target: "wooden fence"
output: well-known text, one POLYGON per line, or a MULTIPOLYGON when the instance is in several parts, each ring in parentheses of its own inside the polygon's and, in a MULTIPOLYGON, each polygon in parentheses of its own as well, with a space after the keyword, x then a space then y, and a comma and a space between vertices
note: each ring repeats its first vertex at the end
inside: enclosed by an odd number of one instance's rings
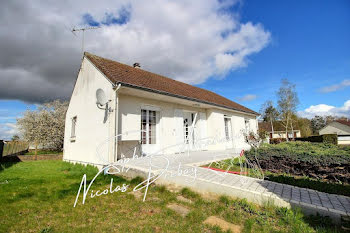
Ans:
POLYGON ((27 151, 29 147, 29 143, 28 142, 20 141, 15 141, 5 142, 1 140, 0 141, 0 158, 4 156, 12 155, 16 155, 22 152, 27 151))

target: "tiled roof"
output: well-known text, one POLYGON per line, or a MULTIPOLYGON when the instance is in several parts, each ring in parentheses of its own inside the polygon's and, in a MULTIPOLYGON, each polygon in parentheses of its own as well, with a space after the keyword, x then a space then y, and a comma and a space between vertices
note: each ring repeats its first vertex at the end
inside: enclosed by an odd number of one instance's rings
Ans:
POLYGON ((336 122, 346 125, 350 127, 350 120, 336 120, 336 122))
POLYGON ((204 89, 200 88, 178 81, 156 74, 111 60, 107 59, 85 52, 85 57, 89 59, 104 75, 114 83, 139 88, 159 93, 200 102, 223 107, 257 115, 260 115, 254 111, 215 93, 204 89))

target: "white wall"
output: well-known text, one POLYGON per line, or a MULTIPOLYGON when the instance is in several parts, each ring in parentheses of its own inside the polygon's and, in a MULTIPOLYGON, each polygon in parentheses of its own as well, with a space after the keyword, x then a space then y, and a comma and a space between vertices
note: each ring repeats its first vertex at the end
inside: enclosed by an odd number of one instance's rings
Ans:
MULTIPOLYGON (((221 139, 225 138, 225 132, 224 115, 231 119, 232 133, 232 147, 242 149, 249 149, 250 147, 245 141, 244 136, 242 132, 245 131, 245 119, 249 119, 250 130, 255 133, 257 133, 257 122, 256 117, 250 115, 234 112, 215 109, 209 109, 208 112, 208 126, 209 136, 213 137, 217 137, 221 139)), ((231 146, 227 143, 220 143, 207 148, 213 150, 220 150, 227 149, 231 146)))
MULTIPOLYGON (((157 150, 164 150, 165 153, 175 153, 177 148, 172 146, 178 143, 178 134, 182 134, 182 131, 176 127, 176 120, 174 117, 176 109, 183 109, 187 111, 201 112, 206 115, 207 119, 206 124, 206 128, 207 136, 204 135, 205 132, 200 132, 200 138, 211 137, 218 139, 224 139, 225 137, 224 115, 230 116, 232 124, 233 147, 249 149, 249 145, 245 143, 243 136, 240 131, 245 129, 244 117, 245 118, 249 119, 250 127, 253 132, 257 133, 257 127, 256 118, 252 116, 233 112, 214 109, 204 109, 173 103, 166 102, 133 96, 119 94, 119 134, 124 134, 128 131, 137 130, 141 130, 141 109, 145 107, 153 108, 159 112, 159 124, 157 130, 157 142, 159 142, 160 146, 157 150)), ((207 150, 222 150, 227 148, 226 143, 217 143, 206 148, 207 150)), ((123 136, 123 140, 140 140, 140 134, 130 134, 127 136, 123 136)))
MULTIPOLYGON (((180 130, 175 127, 175 109, 184 109, 190 111, 197 112, 201 112, 205 113, 206 109, 202 109, 183 105, 156 100, 120 94, 119 97, 119 130, 119 134, 124 134, 129 131, 141 130, 141 109, 147 108, 145 109, 155 110, 159 112, 159 120, 157 128, 157 141, 159 145, 158 150, 165 150, 164 153, 174 153, 176 149, 174 145, 178 143, 177 136, 180 130)), ((140 140, 140 134, 130 134, 127 136, 122 136, 122 140, 140 140)))
POLYGON ((105 164, 103 160, 107 160, 110 152, 110 145, 108 143, 102 144, 110 137, 109 132, 114 132, 108 128, 112 127, 114 114, 113 113, 109 114, 106 122, 104 123, 105 111, 97 108, 96 101, 96 91, 99 87, 104 90, 108 98, 113 100, 110 104, 113 108, 114 102, 114 93, 111 82, 106 79, 98 70, 94 68, 93 64, 85 58, 82 63, 82 68, 79 73, 70 102, 66 117, 65 132, 63 160, 99 164, 105 164), (71 134, 72 118, 77 115, 76 131, 76 137, 75 141, 71 141, 71 134), (101 145, 101 154, 104 159, 100 159, 96 154, 96 149, 101 145))
MULTIPOLYGON (((66 116, 66 122, 64 146, 64 160, 76 162, 80 162, 103 165, 111 161, 111 153, 113 157, 113 144, 115 111, 109 113, 106 121, 104 123, 105 111, 98 108, 96 104, 96 90, 99 88, 103 89, 109 99, 111 99, 110 105, 114 110, 115 102, 115 94, 112 83, 107 79, 96 69, 90 61, 84 58, 82 65, 82 69, 79 73, 66 116), (71 134, 72 118, 77 115, 76 136, 75 140, 71 140, 71 134), (99 148, 100 158, 97 154, 96 149, 99 148), (109 143, 108 139, 112 139, 109 143)), ((122 141, 140 140, 140 133, 124 135, 128 131, 140 131, 141 127, 141 108, 153 109, 159 112, 157 131, 157 140, 158 150, 164 150, 163 153, 172 153, 177 152, 178 148, 174 147, 179 141, 178 135, 182 134, 182 129, 176 126, 175 111, 180 109, 185 111, 200 112, 202 117, 206 116, 207 120, 200 119, 201 126, 206 125, 206 130, 200 133, 200 137, 210 137, 222 139, 225 138, 224 119, 224 114, 231 118, 232 126, 232 147, 241 148, 250 148, 245 142, 241 130, 245 129, 244 118, 248 118, 251 130, 257 133, 257 122, 255 116, 211 108, 201 108, 170 102, 161 101, 158 99, 151 99, 129 95, 125 88, 119 95, 118 134, 123 134, 122 141), (207 135, 203 134, 207 131, 207 135)), ((209 150, 222 150, 227 148, 227 144, 222 143, 205 148, 209 150)))
MULTIPOLYGON (((285 131, 274 131, 273 138, 286 138, 286 135, 285 131)), ((301 137, 301 134, 299 130, 298 131, 294 130, 293 132, 297 132, 296 133, 296 137, 298 137, 296 138, 301 137)), ((290 132, 287 133, 289 134, 293 133, 292 132, 291 130, 290 132)), ((268 136, 269 138, 270 136, 270 131, 268 136)))

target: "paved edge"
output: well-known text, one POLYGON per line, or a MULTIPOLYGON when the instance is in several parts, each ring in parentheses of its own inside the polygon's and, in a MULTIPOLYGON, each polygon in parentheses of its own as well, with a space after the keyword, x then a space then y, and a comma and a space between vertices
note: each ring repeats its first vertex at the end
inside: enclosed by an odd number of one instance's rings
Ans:
MULTIPOLYGON (((187 187, 199 193, 211 193, 215 195, 225 195, 236 198, 246 199, 249 201, 259 205, 274 205, 278 207, 296 208, 300 208, 305 215, 316 215, 317 213, 323 216, 328 216, 336 223, 341 223, 341 216, 350 216, 350 213, 337 210, 297 201, 281 198, 271 192, 264 193, 243 189, 214 181, 202 179, 197 177, 195 182, 189 182, 183 177, 168 177, 165 179, 160 177, 153 183, 163 185, 173 185, 187 187)), ((147 169, 133 166, 126 172, 118 174, 128 178, 134 178, 139 176, 147 180, 149 172, 147 169)), ((151 172, 151 176, 157 175, 157 171, 151 172)))

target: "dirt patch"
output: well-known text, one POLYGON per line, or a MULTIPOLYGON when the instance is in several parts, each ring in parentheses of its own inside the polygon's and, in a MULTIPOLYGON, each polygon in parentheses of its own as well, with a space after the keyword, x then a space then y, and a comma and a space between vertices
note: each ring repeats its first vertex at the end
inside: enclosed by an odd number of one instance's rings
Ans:
POLYGON ((175 204, 168 204, 167 207, 168 208, 175 211, 177 213, 183 217, 185 217, 190 211, 189 209, 181 205, 175 204))
POLYGON ((229 230, 234 233, 238 233, 242 232, 242 227, 239 225, 237 225, 230 223, 215 216, 211 216, 209 217, 202 223, 207 224, 213 226, 218 226, 224 230, 225 231, 229 230))
POLYGON ((144 195, 141 191, 132 191, 128 193, 132 195, 136 198, 134 199, 143 199, 144 195))
POLYGON ((186 198, 182 196, 177 196, 177 200, 183 202, 185 202, 191 204, 193 203, 192 200, 186 198))

